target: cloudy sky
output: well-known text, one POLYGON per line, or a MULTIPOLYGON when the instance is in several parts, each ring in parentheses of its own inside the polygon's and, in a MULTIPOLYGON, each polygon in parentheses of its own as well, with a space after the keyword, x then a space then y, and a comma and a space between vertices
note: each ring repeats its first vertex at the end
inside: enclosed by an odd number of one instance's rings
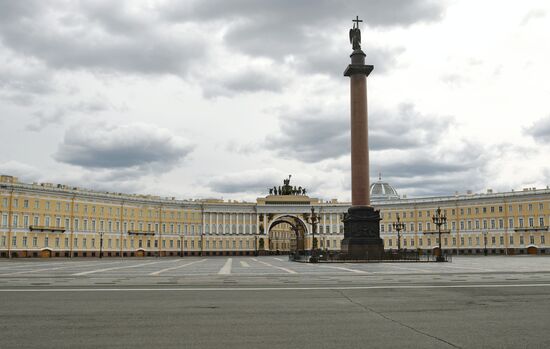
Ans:
POLYGON ((0 173, 18 176, 23 181, 61 183, 102 190, 193 198, 256 199, 291 173, 294 184, 308 187, 314 197, 350 199, 349 80, 341 74, 349 62, 350 47, 347 36, 353 16, 363 17, 362 39, 368 62, 376 67, 368 80, 371 160, 371 179, 376 180, 379 172, 401 193, 412 197, 491 189, 498 191, 550 185, 550 4, 545 0, 500 1, 356 0, 277 1, 243 0, 158 0, 0 1, 0 173))

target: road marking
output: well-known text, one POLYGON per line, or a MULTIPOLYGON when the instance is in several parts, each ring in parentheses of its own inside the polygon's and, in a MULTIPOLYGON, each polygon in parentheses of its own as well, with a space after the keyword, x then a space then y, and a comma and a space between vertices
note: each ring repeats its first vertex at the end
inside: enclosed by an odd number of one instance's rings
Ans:
POLYGON ((443 265, 441 266, 447 268, 460 269, 467 269, 478 270, 486 272, 495 272, 496 270, 484 268, 471 267, 461 266, 460 266, 443 265))
MULTIPOLYGON (((22 271, 3 274, 0 274, 0 276, 7 276, 23 274, 33 273, 45 271, 57 270, 67 268, 77 267, 79 268, 81 267, 94 266, 98 264, 96 263, 92 264, 78 265, 67 265, 59 267, 51 268, 46 268, 22 271)), ((104 265, 120 263, 121 262, 112 262, 110 263, 104 263, 104 265)))
POLYGON ((218 292, 227 291, 296 291, 323 290, 362 290, 395 289, 436 289, 459 288, 517 288, 526 287, 530 288, 545 287, 550 287, 549 283, 543 284, 478 284, 456 285, 395 285, 373 286, 361 286, 307 287, 240 287, 190 288, 191 287, 183 288, 32 288, 24 289, 20 288, 12 289, 0 289, 0 292, 94 292, 119 292, 126 291, 130 292, 141 291, 160 291, 169 292, 192 291, 214 291, 218 292))
MULTIPOLYGON (((429 271, 412 268, 408 268, 394 265, 395 264, 388 265, 388 267, 389 267, 402 270, 415 272, 416 273, 432 273, 432 271, 429 271)), ((393 272, 391 271, 385 271, 385 273, 387 273, 391 274, 393 272)))
POLYGON ((241 266, 244 267, 250 267, 250 266, 247 262, 243 261, 240 261, 241 266))
POLYGON ((219 270, 218 274, 224 275, 228 275, 231 274, 232 262, 232 258, 228 258, 226 262, 223 267, 219 270))
POLYGON ((206 261, 206 259, 202 259, 202 260, 192 262, 177 266, 164 269, 150 273, 149 275, 153 276, 154 275, 158 275, 164 272, 173 270, 183 268, 190 265, 206 261))
POLYGON ((348 268, 335 266, 328 266, 320 265, 320 267, 327 268, 342 270, 356 273, 363 274, 369 274, 368 272, 360 270, 348 268))
POLYGON ((253 259, 253 260, 260 263, 270 267, 282 270, 290 274, 297 274, 297 272, 293 270, 282 267, 272 265, 272 264, 262 261, 258 260, 254 258, 253 259))
POLYGON ((276 257, 272 257, 275 259, 279 261, 284 261, 281 259, 276 257))
POLYGON ((161 263, 160 260, 159 262, 155 262, 145 263, 134 265, 118 267, 105 268, 89 271, 72 274, 72 276, 81 276, 96 273, 114 270, 124 269, 135 268, 142 266, 148 265, 161 263))

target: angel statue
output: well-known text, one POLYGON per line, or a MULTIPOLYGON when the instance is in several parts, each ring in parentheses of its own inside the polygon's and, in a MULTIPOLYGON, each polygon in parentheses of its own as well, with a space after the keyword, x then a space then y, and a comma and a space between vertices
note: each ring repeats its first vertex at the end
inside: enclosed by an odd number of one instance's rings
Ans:
POLYGON ((361 33, 359 27, 359 22, 362 22, 362 20, 358 20, 358 15, 355 20, 352 21, 354 22, 353 27, 349 32, 349 36, 350 42, 352 45, 353 50, 360 50, 361 48, 361 33))

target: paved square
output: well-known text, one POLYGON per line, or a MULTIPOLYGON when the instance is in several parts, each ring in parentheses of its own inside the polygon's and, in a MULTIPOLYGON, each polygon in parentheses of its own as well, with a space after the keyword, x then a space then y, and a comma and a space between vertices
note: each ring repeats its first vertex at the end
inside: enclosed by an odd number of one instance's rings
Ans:
POLYGON ((528 256, 506 257, 455 257, 452 263, 306 264, 289 262, 285 256, 260 257, 211 257, 120 259, 1 260, 0 265, 0 293, 2 316, 0 320, 3 335, 2 348, 42 347, 45 342, 55 347, 141 347, 162 346, 195 348, 290 347, 323 348, 346 347, 364 347, 367 338, 373 347, 395 346, 433 348, 456 347, 550 347, 550 337, 546 328, 550 309, 550 258, 528 256))

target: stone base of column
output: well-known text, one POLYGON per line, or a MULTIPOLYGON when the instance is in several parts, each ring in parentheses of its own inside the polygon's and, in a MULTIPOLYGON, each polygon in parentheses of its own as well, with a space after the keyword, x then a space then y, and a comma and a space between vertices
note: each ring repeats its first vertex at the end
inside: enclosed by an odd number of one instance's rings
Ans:
POLYGON ((382 258, 384 251, 384 245, 383 241, 380 237, 380 232, 379 223, 381 219, 379 212, 372 207, 368 206, 351 206, 344 220, 344 238, 341 245, 341 252, 344 254, 346 259, 368 259, 373 260, 382 258))

